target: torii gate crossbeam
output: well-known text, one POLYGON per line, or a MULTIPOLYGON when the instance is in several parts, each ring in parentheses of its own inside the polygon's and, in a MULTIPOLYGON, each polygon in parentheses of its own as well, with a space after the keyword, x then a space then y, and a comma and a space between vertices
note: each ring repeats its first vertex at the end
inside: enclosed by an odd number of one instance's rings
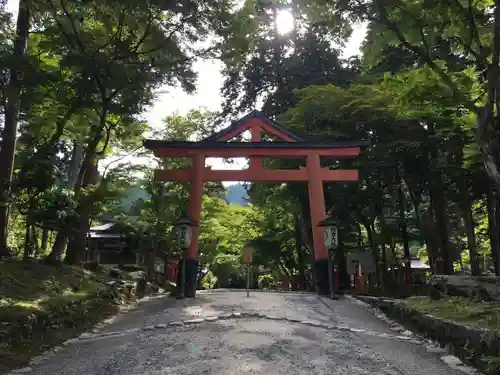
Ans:
MULTIPOLYGON (((155 156, 162 158, 173 158, 186 157, 191 158, 191 167, 180 170, 155 170, 155 181, 179 181, 190 182, 188 213, 195 221, 200 222, 202 203, 203 185, 204 181, 240 181, 253 182, 257 181, 274 182, 303 181, 308 183, 315 262, 315 271, 318 293, 329 294, 328 269, 328 252, 323 241, 324 229, 317 225, 326 218, 323 182, 342 182, 359 181, 358 170, 332 170, 321 166, 321 158, 351 158, 359 156, 361 146, 368 146, 367 142, 309 143, 290 133, 274 122, 254 112, 223 130, 199 142, 177 142, 154 140, 146 140, 144 144, 146 148, 152 150, 155 156), (220 157, 225 158, 246 157, 250 159, 250 168, 238 171, 230 170, 213 170, 205 166, 206 157, 220 157), (275 170, 263 169, 262 157, 298 158, 303 156, 306 160, 306 168, 291 170, 275 170), (226 141, 247 130, 251 132, 251 143, 226 141), (282 140, 278 142, 261 142, 261 136, 263 132, 276 136, 282 140)), ((185 289, 187 297, 194 297, 196 288, 198 237, 197 228, 193 234, 192 242, 185 254, 186 283, 185 289)))

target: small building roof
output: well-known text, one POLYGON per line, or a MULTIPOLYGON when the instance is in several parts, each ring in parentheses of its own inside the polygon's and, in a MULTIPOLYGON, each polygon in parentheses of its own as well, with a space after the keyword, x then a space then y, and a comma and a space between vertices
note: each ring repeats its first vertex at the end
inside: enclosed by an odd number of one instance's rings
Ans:
POLYGON ((431 267, 423 262, 423 261, 417 258, 416 259, 412 259, 411 264, 411 268, 414 269, 430 269, 431 267))
POLYGON ((111 229, 115 226, 116 226, 116 223, 107 223, 93 227, 90 228, 90 232, 98 232, 107 231, 111 229))
POLYGON ((95 239, 104 238, 108 238, 106 239, 113 238, 120 238, 124 237, 123 235, 114 233, 102 233, 90 232, 90 238, 97 238, 95 239))
MULTIPOLYGON (((414 270, 429 270, 432 268, 431 267, 418 258, 412 258, 411 263, 411 269, 414 270)), ((402 267, 398 267, 392 266, 387 269, 392 270, 393 270, 401 268, 402 267)))

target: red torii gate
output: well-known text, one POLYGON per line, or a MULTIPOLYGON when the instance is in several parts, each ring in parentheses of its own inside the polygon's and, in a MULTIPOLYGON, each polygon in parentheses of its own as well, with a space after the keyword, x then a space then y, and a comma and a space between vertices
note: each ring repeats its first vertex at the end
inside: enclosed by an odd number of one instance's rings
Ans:
MULTIPOLYGON (((292 181, 308 182, 315 261, 315 272, 318 291, 322 294, 329 294, 328 269, 328 251, 323 243, 324 229, 317 225, 326 218, 323 182, 340 182, 359 181, 358 170, 345 170, 322 167, 320 161, 321 157, 336 158, 352 158, 360 155, 360 147, 367 146, 366 142, 360 141, 356 142, 310 143, 287 131, 275 122, 265 117, 258 112, 253 112, 238 121, 199 142, 148 140, 144 141, 144 147, 152 151, 157 158, 191 158, 192 163, 190 168, 179 170, 156 170, 154 177, 156 181, 175 181, 190 182, 188 215, 198 223, 201 217, 203 185, 205 181, 287 182, 292 181), (263 157, 306 157, 306 169, 280 170, 263 169, 262 161, 263 157), (213 170, 205 165, 206 157, 234 158, 239 157, 246 157, 250 158, 249 168, 244 170, 213 170), (247 130, 251 131, 251 142, 227 142, 247 130), (262 132, 273 135, 281 140, 277 142, 269 142, 261 141, 262 132)), ((194 228, 192 242, 185 254, 186 285, 185 294, 189 297, 194 297, 196 289, 198 237, 198 228, 194 228)))

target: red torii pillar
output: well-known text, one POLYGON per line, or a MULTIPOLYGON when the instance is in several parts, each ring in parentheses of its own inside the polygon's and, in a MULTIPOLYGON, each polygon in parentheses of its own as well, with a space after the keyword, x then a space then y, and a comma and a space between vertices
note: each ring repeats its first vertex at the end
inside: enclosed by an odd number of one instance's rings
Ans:
MULTIPOLYGON (((309 176, 308 187, 309 199, 311 218, 313 241, 315 260, 315 274, 322 279, 326 276, 326 283, 328 283, 328 250, 324 243, 324 228, 318 224, 325 219, 326 215, 325 203, 323 185, 323 178, 319 155, 315 154, 308 154, 306 161, 306 168, 309 176)), ((317 283, 322 284, 321 279, 317 283)), ((323 285, 320 285, 321 290, 323 285)))

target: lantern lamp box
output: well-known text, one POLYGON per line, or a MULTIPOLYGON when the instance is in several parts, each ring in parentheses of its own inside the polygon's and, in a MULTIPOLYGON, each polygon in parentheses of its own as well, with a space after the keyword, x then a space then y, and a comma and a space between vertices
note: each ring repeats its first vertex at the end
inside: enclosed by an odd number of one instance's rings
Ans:
POLYGON ((191 245, 192 237, 192 231, 193 227, 197 227, 198 223, 190 217, 184 217, 174 224, 177 238, 177 242, 178 246, 184 249, 189 247, 191 245))

